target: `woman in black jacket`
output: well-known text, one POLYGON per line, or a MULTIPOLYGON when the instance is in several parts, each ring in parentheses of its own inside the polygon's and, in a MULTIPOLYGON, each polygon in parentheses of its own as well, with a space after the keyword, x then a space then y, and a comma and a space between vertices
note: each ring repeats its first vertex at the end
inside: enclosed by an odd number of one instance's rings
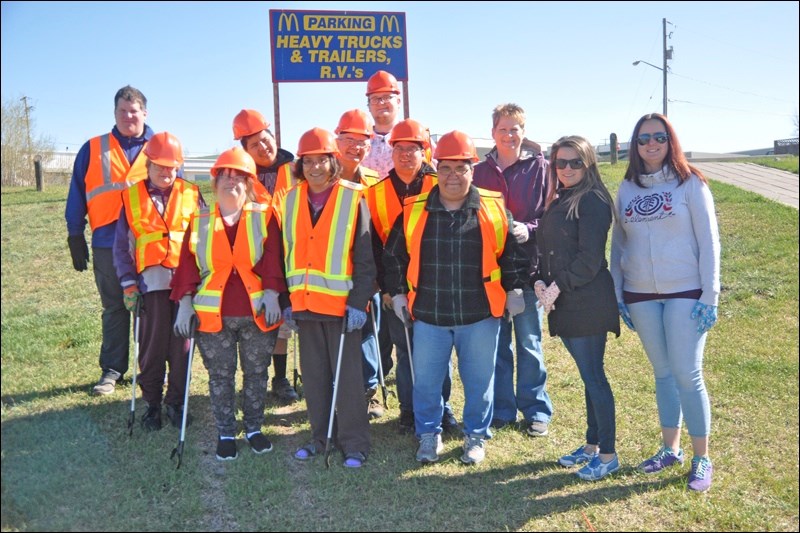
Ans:
POLYGON ((600 176, 594 148, 583 137, 570 136, 559 139, 551 148, 548 195, 545 210, 537 232, 537 241, 541 256, 538 280, 534 285, 539 301, 547 314, 550 336, 560 336, 565 346, 575 360, 584 383, 587 414, 586 444, 558 459, 562 466, 571 466, 586 463, 576 474, 583 480, 598 480, 618 470, 620 466, 615 450, 615 410, 613 394, 604 371, 604 356, 607 332, 621 334, 613 284, 605 254, 607 237, 612 220, 613 201, 600 176))

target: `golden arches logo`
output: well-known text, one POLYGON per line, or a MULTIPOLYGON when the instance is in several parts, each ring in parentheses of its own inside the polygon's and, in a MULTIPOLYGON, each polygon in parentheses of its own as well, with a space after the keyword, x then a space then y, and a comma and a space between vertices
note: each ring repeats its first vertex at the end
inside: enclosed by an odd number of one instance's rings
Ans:
POLYGON ((292 31, 299 32, 299 24, 297 16, 295 13, 288 13, 282 12, 279 17, 278 22, 278 31, 284 31, 284 25, 286 31, 292 31), (294 26, 294 30, 292 30, 292 26, 294 26))
POLYGON ((379 29, 382 34, 384 31, 393 32, 400 32, 400 25, 397 16, 393 15, 382 15, 380 21, 379 29))

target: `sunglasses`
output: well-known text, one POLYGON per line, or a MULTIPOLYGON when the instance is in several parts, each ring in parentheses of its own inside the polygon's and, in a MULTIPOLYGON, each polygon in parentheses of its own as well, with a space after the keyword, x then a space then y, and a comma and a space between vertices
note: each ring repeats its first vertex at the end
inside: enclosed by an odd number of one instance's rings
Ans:
POLYGON ((659 133, 647 134, 641 134, 637 137, 637 141, 639 145, 644 146, 648 144, 651 138, 655 140, 659 144, 665 144, 668 140, 668 136, 666 132, 657 132, 659 133))
POLYGON ((584 162, 579 158, 567 160, 559 158, 555 160, 555 164, 556 168, 561 170, 566 169, 567 166, 574 170, 580 169, 584 166, 584 162))

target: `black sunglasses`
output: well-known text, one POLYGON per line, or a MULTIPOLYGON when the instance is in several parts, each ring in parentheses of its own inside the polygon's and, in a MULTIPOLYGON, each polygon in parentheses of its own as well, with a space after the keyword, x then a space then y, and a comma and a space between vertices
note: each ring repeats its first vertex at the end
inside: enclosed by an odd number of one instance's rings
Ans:
POLYGON ((637 137, 637 141, 639 145, 644 146, 648 144, 651 138, 655 140, 659 144, 665 144, 668 139, 668 134, 665 132, 657 132, 659 133, 647 134, 641 134, 637 137))
POLYGON ((555 165, 557 169, 565 169, 569 165, 570 168, 574 170, 580 169, 584 166, 584 162, 578 158, 569 160, 557 158, 555 161, 555 165))

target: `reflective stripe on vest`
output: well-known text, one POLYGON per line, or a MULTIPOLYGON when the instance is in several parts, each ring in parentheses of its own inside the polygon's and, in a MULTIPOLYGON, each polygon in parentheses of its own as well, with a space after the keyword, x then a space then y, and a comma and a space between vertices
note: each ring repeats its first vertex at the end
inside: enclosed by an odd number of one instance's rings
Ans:
POLYGON ((287 193, 282 204, 283 217, 286 222, 283 233, 286 274, 293 311, 310 311, 335 316, 344 316, 347 297, 353 285, 351 251, 355 236, 359 202, 363 195, 361 185, 339 180, 333 188, 316 225, 312 225, 308 201, 308 183, 303 181, 287 193))
POLYGON ((147 189, 147 181, 143 180, 123 191, 123 202, 129 227, 135 239, 135 260, 137 272, 141 273, 147 267, 160 264, 166 268, 176 268, 180 257, 180 252, 185 232, 192 214, 197 209, 199 190, 197 186, 179 178, 175 181, 163 214, 160 214, 147 189))
MULTIPOLYGON (((481 206, 477 213, 482 237, 482 265, 483 281, 492 316, 501 317, 504 311, 506 294, 501 284, 501 270, 497 261, 504 249, 508 230, 508 223, 503 200, 500 194, 479 189, 481 206)), ((405 204, 404 209, 404 230, 407 250, 410 258, 407 273, 409 312, 413 315, 413 303, 416 297, 419 275, 420 253, 423 235, 428 214, 425 208, 429 194, 424 192, 405 204)))
POLYGON ((143 153, 144 146, 131 166, 117 139, 111 133, 90 139, 89 165, 85 177, 85 185, 89 223, 92 230, 116 221, 119 216, 122 205, 121 192, 128 187, 146 178, 147 174, 146 157, 143 153))
MULTIPOLYGON (((385 245, 392 227, 398 216, 402 213, 403 207, 390 179, 387 177, 366 191, 367 201, 371 218, 382 242, 385 245)), ((438 181, 436 174, 424 174, 421 193, 428 193, 438 181)))
POLYGON ((224 223, 217 204, 213 212, 207 207, 195 211, 190 226, 190 249, 195 256, 201 279, 197 293, 193 299, 193 306, 198 315, 200 324, 198 330, 205 332, 219 332, 223 326, 221 312, 222 293, 229 277, 235 268, 242 281, 249 296, 253 318, 260 329, 266 331, 276 328, 280 325, 267 326, 264 315, 257 313, 257 307, 263 294, 262 279, 251 270, 262 256, 271 211, 268 206, 255 203, 247 203, 243 208, 238 225, 235 241, 232 250, 226 233, 224 223))

